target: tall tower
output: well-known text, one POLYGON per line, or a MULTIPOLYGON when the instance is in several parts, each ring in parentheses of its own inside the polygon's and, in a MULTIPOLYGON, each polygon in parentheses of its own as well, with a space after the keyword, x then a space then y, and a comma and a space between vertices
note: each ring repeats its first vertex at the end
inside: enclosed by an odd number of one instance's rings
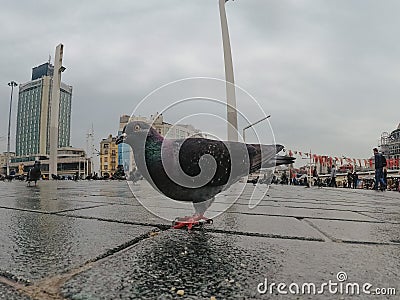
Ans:
MULTIPOLYGON (((36 156, 48 156, 50 152, 50 113, 53 84, 53 79, 54 67, 48 62, 32 69, 32 74, 31 81, 24 83, 19 86, 19 92, 17 112, 16 151, 16 159, 24 157, 24 160, 34 160, 36 156)), ((71 113, 72 91, 72 86, 61 83, 59 90, 60 94, 58 120, 58 142, 55 143, 56 147, 63 147, 70 146, 70 131, 71 113)))
POLYGON ((50 102, 50 124, 49 133, 50 137, 49 146, 49 155, 50 153, 49 162, 49 173, 57 175, 57 150, 59 146, 59 131, 60 99, 61 73, 66 69, 62 66, 63 52, 63 45, 59 44, 56 48, 55 55, 55 62, 53 80, 53 85, 50 102))
POLYGON ((219 6, 221 26, 223 44, 223 48, 225 68, 226 93, 227 101, 227 139, 230 141, 238 141, 238 124, 236 102, 236 97, 234 81, 234 76, 231 50, 229 34, 225 7, 225 3, 229 0, 219 0, 219 6))

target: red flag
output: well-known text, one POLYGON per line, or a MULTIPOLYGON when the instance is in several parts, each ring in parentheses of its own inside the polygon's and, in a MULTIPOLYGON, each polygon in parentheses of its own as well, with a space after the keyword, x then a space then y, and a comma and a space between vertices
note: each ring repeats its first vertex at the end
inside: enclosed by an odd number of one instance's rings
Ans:
POLYGON ((370 158, 369 162, 371 169, 373 165, 373 160, 371 159, 370 158))

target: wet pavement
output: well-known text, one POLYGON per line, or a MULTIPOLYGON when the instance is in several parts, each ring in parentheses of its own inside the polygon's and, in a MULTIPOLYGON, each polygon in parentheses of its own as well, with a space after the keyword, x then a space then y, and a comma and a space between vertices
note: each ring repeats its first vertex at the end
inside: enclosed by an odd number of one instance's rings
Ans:
POLYGON ((267 190, 265 185, 238 184, 218 197, 208 211, 208 216, 215 216, 213 225, 190 232, 171 229, 171 222, 155 215, 172 217, 191 214, 191 206, 170 201, 157 194, 145 183, 133 186, 137 200, 133 195, 126 182, 69 182, 50 182, 40 181, 37 187, 28 188, 24 182, 0 183, 0 299, 264 299, 400 299, 400 193, 361 190, 275 186, 267 190), (346 283, 362 285, 370 282, 369 295, 361 291, 359 296, 346 292, 346 283), (300 293, 304 283, 313 283, 316 287, 315 296, 312 291, 300 293), (342 286, 342 291, 329 291, 327 286, 330 281, 342 286), (396 295, 375 295, 378 291, 392 294, 395 288, 396 295), (250 207, 254 198, 260 201, 254 208, 250 207), (227 211, 219 215, 219 211, 228 207, 227 211))

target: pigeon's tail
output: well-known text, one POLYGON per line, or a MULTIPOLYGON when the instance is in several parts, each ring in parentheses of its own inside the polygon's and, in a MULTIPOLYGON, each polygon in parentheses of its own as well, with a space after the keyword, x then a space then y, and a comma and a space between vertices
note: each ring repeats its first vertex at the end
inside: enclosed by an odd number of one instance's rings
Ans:
POLYGON ((278 153, 284 149, 284 146, 279 144, 275 144, 276 149, 276 153, 278 153))
POLYGON ((288 165, 294 163, 295 159, 294 157, 276 155, 276 156, 269 160, 264 163, 263 162, 262 168, 269 168, 281 165, 288 165))
POLYGON ((275 165, 277 166, 282 165, 286 165, 294 163, 295 159, 294 157, 288 156, 282 156, 276 155, 274 159, 275 159, 275 165))
POLYGON ((266 167, 265 165, 275 166, 275 164, 269 162, 273 161, 276 156, 276 154, 280 152, 284 147, 282 145, 276 144, 275 145, 251 144, 251 148, 247 148, 249 149, 250 164, 250 168, 249 173, 252 173, 256 171, 261 168, 266 167))

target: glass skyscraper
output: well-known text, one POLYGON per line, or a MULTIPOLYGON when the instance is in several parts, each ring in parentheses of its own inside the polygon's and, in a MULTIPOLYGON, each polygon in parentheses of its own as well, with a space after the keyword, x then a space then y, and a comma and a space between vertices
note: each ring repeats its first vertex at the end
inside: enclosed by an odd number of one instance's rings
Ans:
MULTIPOLYGON (((17 113, 16 150, 16 157, 27 156, 45 156, 49 154, 49 135, 50 117, 52 78, 54 68, 50 63, 46 63, 32 69, 32 81, 19 85, 19 93, 17 113)), ((61 83, 60 93, 59 114, 59 133, 58 148, 63 147, 70 146, 71 100, 72 102, 72 86, 61 83)))

